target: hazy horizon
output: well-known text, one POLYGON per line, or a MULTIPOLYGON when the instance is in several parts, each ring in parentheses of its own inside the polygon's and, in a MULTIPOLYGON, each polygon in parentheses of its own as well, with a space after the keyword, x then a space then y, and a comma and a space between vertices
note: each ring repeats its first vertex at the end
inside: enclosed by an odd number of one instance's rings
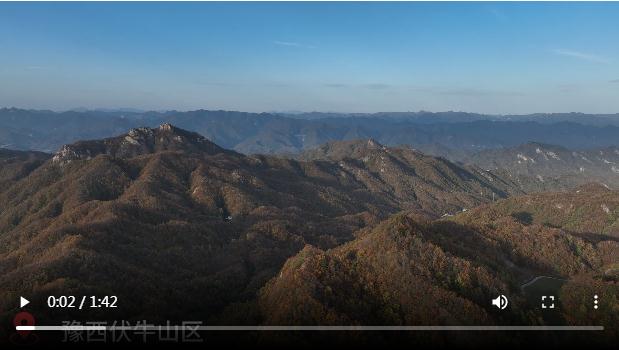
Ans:
POLYGON ((264 114, 285 114, 289 115, 318 113, 321 114, 340 114, 344 115, 353 114, 412 113, 461 113, 474 114, 499 117, 504 116, 532 115, 539 114, 571 114, 594 115, 619 115, 619 112, 612 112, 598 113, 577 111, 555 112, 508 113, 503 114, 495 113, 485 113, 473 111, 453 110, 382 110, 369 112, 357 111, 329 111, 309 110, 305 111, 295 110, 289 110, 251 111, 236 109, 225 109, 201 107, 189 109, 176 108, 164 109, 146 109, 131 107, 77 107, 64 109, 42 108, 35 108, 15 106, 0 106, 0 109, 10 109, 12 108, 26 110, 51 111, 55 113, 96 111, 99 112, 116 112, 139 113, 145 113, 154 112, 158 113, 175 112, 189 112, 201 110, 210 111, 223 111, 245 113, 264 114))

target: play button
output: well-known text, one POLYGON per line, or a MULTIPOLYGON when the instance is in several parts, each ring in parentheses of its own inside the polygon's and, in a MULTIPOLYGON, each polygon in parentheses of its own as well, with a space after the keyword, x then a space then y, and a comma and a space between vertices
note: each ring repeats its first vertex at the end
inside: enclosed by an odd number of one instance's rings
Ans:
POLYGON ((22 297, 20 297, 20 308, 22 308, 28 304, 30 303, 30 301, 22 297))

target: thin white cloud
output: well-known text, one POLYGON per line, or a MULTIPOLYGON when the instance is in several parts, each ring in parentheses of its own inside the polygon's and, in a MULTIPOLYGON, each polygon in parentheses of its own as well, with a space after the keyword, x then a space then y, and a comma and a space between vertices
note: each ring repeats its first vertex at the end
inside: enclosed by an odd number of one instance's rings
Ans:
POLYGON ((372 83, 356 85, 356 84, 333 83, 326 83, 322 85, 322 86, 330 88, 362 88, 378 90, 381 89, 387 89, 393 87, 392 85, 381 83, 372 83))
POLYGON ((571 50, 561 49, 555 49, 552 53, 563 56, 570 57, 586 61, 596 63, 602 63, 606 64, 611 62, 609 59, 605 57, 593 54, 580 52, 571 50))
POLYGON ((305 48, 312 49, 316 48, 316 46, 304 44, 296 42, 280 41, 273 41, 273 43, 280 46, 284 46, 301 48, 305 48))
POLYGON ((507 15, 501 10, 497 8, 490 8, 489 11, 495 18, 496 19, 500 21, 504 21, 508 19, 507 15))
POLYGON ((382 83, 372 83, 370 84, 366 84, 362 86, 369 89, 379 90, 380 89, 386 89, 391 87, 391 85, 382 83))

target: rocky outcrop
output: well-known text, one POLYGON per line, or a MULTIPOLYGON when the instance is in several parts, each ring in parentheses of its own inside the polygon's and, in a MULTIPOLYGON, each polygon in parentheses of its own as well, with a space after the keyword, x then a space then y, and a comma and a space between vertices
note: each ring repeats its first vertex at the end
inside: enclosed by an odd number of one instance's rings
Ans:
POLYGON ((198 152, 209 154, 214 154, 230 152, 221 148, 199 134, 179 129, 168 123, 164 123, 157 128, 149 128, 143 127, 131 129, 127 134, 107 139, 91 141, 80 141, 73 144, 63 146, 52 158, 53 163, 60 164, 66 164, 76 160, 88 160, 98 155, 103 154, 118 158, 126 158, 163 151, 175 151, 198 152))

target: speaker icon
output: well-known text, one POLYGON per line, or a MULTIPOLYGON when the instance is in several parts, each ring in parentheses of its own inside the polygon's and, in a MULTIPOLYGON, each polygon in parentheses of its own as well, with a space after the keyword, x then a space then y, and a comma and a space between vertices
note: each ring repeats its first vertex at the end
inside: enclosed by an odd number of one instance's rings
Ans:
POLYGON ((506 308, 508 304, 508 300, 506 296, 502 295, 499 295, 498 297, 492 300, 492 305, 494 305, 498 308, 502 310, 506 308))

